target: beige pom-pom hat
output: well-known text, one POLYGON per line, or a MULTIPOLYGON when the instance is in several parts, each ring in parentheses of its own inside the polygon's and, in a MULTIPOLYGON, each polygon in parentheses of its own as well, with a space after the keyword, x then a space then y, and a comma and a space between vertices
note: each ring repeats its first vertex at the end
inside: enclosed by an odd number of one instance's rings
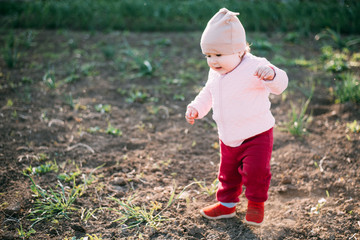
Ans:
POLYGON ((246 48, 246 36, 244 28, 241 23, 237 16, 239 13, 232 12, 225 8, 222 8, 210 19, 202 35, 200 43, 202 51, 205 54, 209 53, 220 54, 232 54, 242 52, 244 52, 246 48))

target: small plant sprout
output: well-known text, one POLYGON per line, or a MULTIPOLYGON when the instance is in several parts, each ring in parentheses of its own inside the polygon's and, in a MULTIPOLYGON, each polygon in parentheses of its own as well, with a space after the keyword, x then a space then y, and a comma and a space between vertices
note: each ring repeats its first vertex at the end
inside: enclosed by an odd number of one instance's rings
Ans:
POLYGON ((24 168, 23 172, 25 175, 30 174, 30 175, 39 174, 44 174, 52 171, 57 172, 58 170, 58 166, 56 162, 56 161, 52 162, 48 162, 37 167, 32 167, 31 165, 25 169, 24 168))
POLYGON ((156 213, 162 206, 162 204, 155 201, 151 201, 151 207, 147 208, 144 204, 140 207, 133 204, 132 201, 133 200, 131 197, 126 200, 120 200, 113 197, 109 198, 119 204, 120 208, 119 210, 110 208, 110 210, 114 211, 120 215, 120 217, 112 222, 116 222, 121 221, 121 225, 126 225, 126 228, 131 228, 138 227, 141 223, 152 228, 157 229, 162 222, 168 220, 156 213))
POLYGON ((64 96, 64 98, 65 100, 64 99, 66 105, 70 106, 71 109, 74 109, 75 106, 73 98, 71 93, 68 93, 70 94, 64 96))
POLYGON ((78 46, 77 42, 73 39, 69 39, 67 42, 68 47, 69 45, 70 50, 75 50, 78 46))
POLYGON ((109 134, 117 136, 122 136, 122 131, 111 125, 111 123, 108 123, 108 126, 106 130, 106 133, 109 134))
POLYGON ((11 108, 13 105, 13 101, 10 99, 8 99, 7 102, 6 107, 11 108))
POLYGON ((81 171, 78 167, 77 165, 76 167, 76 172, 67 173, 63 173, 58 175, 58 179, 62 180, 63 181, 68 182, 75 181, 77 177, 81 175, 82 172, 81 171))
POLYGON ((315 168, 319 168, 319 165, 315 160, 314 163, 315 168))
POLYGON ((134 103, 136 102, 141 103, 145 103, 150 96, 149 95, 149 94, 144 91, 143 91, 136 89, 132 89, 128 94, 130 95, 126 98, 126 102, 130 103, 134 103))
POLYGON ((321 198, 318 202, 316 206, 311 208, 310 211, 310 215, 319 214, 321 209, 325 204, 326 203, 326 199, 325 198, 321 198))
POLYGON ((97 104, 99 105, 95 105, 95 110, 98 112, 103 113, 101 114, 106 113, 110 113, 111 109, 111 105, 107 104, 97 104))
POLYGON ((184 101, 185 100, 185 96, 182 94, 175 94, 173 97, 174 100, 180 101, 184 101))
POLYGON ((17 119, 18 115, 17 111, 15 110, 11 113, 11 117, 15 119, 17 119))
POLYGON ((80 72, 82 75, 89 76, 94 76, 98 74, 98 73, 95 68, 95 63, 87 63, 83 64, 80 68, 80 72))
POLYGON ((97 126, 93 127, 91 127, 87 129, 87 132, 90 133, 96 133, 101 131, 101 128, 97 126))
POLYGON ((70 75, 64 79, 64 82, 67 83, 71 83, 75 82, 80 79, 80 76, 77 74, 72 74, 70 75))
POLYGON ((141 56, 134 51, 128 44, 126 40, 125 41, 127 48, 126 54, 134 60, 135 66, 139 72, 137 75, 141 77, 142 76, 153 76, 155 71, 155 69, 148 58, 141 56))
POLYGON ((212 146, 214 149, 219 149, 220 145, 219 146, 219 141, 218 143, 217 141, 213 143, 212 146))
POLYGON ((45 111, 41 113, 40 120, 43 122, 48 122, 49 120, 47 116, 47 112, 45 111))
POLYGON ((29 228, 31 229, 27 232, 24 230, 22 225, 20 222, 20 229, 17 229, 18 234, 20 238, 24 239, 28 239, 31 235, 36 233, 36 232, 33 228, 29 228))
POLYGON ((102 240, 102 236, 100 233, 100 236, 97 236, 97 234, 86 234, 86 238, 85 236, 84 240, 102 240))
POLYGON ((94 209, 94 210, 90 208, 91 209, 81 208, 81 220, 86 223, 88 222, 88 221, 92 216, 95 220, 96 219, 98 218, 93 214, 99 209, 94 209))
POLYGON ((151 64, 148 60, 144 60, 142 64, 141 65, 140 69, 140 73, 142 76, 151 75, 149 76, 153 75, 153 68, 151 64))
POLYGON ((95 171, 103 167, 106 164, 103 164, 99 166, 92 170, 89 175, 82 174, 84 188, 89 185, 93 183, 93 182, 97 180, 97 178, 94 174, 95 171))
POLYGON ((55 89, 57 87, 55 79, 55 73, 54 69, 51 69, 49 70, 45 73, 43 77, 43 81, 46 86, 51 89, 55 89))
POLYGON ((216 193, 218 187, 219 181, 217 178, 209 185, 211 186, 207 186, 205 181, 202 182, 198 181, 195 177, 194 180, 199 186, 203 192, 204 193, 209 196, 211 196, 216 193))
POLYGON ((347 130, 348 130, 353 133, 359 133, 360 131, 360 124, 356 121, 358 120, 354 120, 352 123, 348 123, 346 124, 347 130))
POLYGON ((49 156, 47 154, 43 153, 39 153, 38 155, 37 153, 37 159, 39 162, 44 161, 49 159, 49 156))
POLYGON ((106 60, 110 60, 114 59, 114 58, 116 54, 116 50, 114 46, 110 45, 106 45, 102 47, 101 50, 106 60))
POLYGON ((304 104, 303 102, 300 109, 300 111, 298 110, 297 109, 293 103, 291 103, 291 109, 290 120, 286 125, 286 131, 288 132, 294 136, 298 136, 300 137, 306 134, 306 128, 307 124, 311 121, 311 115, 306 114, 309 104, 311 100, 311 95, 304 104))

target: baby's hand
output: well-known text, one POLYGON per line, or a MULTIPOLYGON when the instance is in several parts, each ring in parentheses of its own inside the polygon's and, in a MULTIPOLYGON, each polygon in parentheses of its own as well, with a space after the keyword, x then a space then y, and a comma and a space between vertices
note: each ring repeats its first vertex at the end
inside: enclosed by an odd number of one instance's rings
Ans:
POLYGON ((196 118, 198 117, 198 112, 195 108, 191 107, 188 107, 186 112, 185 117, 188 123, 192 125, 193 123, 194 125, 195 119, 196 118))
POLYGON ((258 67, 254 74, 254 76, 256 76, 261 80, 273 80, 275 76, 275 71, 272 67, 266 65, 258 67))

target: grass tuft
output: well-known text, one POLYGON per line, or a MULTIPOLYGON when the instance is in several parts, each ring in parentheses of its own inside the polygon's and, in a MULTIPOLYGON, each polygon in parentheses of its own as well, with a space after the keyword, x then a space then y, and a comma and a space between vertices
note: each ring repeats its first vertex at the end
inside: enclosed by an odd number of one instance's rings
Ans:
POLYGON ((121 217, 112 222, 116 222, 120 221, 122 225, 126 228, 132 228, 137 227, 141 224, 144 224, 153 228, 157 229, 162 222, 168 220, 156 212, 162 207, 162 204, 155 201, 151 201, 151 207, 149 208, 143 205, 140 207, 133 204, 131 197, 126 200, 120 200, 116 198, 112 197, 110 199, 114 201, 119 204, 120 210, 111 208, 111 209, 119 214, 121 217))
POLYGON ((303 104, 302 102, 300 109, 298 109, 292 102, 291 105, 290 121, 286 124, 285 131, 289 132, 290 134, 294 136, 301 137, 306 134, 306 127, 308 123, 311 119, 311 113, 310 115, 306 115, 308 107, 310 103, 312 96, 310 96, 303 104))
MULTIPOLYGON (((0 24, 6 27, 50 29, 97 30, 107 31, 112 30, 147 31, 169 31, 202 30, 208 21, 220 8, 225 7, 239 13, 244 26, 247 31, 279 31, 288 32, 299 31, 303 34, 320 31, 327 27, 337 30, 342 33, 360 33, 359 24, 360 5, 358 1, 300 1, 296 0, 278 1, 252 1, 248 0, 242 1, 235 0, 217 1, 207 1, 199 0, 185 1, 179 0, 165 1, 131 0, 99 0, 95 1, 81 0, 74 1, 70 0, 48 0, 46 1, 3 1, 0 17, 0 24)), ((333 34, 330 32, 324 32, 324 34, 333 34)))
POLYGON ((19 56, 18 45, 18 40, 15 35, 14 33, 10 33, 5 40, 5 44, 3 50, 2 48, 2 52, 3 58, 9 68, 13 68, 18 64, 19 56))
POLYGON ((359 79, 353 74, 351 73, 348 73, 340 75, 340 78, 336 80, 336 84, 334 94, 336 99, 335 102, 338 103, 352 102, 356 103, 360 103, 360 83, 359 79))
POLYGON ((208 195, 209 196, 211 196, 216 193, 218 187, 219 181, 217 178, 209 185, 211 186, 207 186, 205 181, 202 182, 198 181, 195 177, 194 180, 199 186, 203 192, 204 193, 208 195))
POLYGON ((65 218, 70 220, 69 215, 78 209, 73 206, 73 205, 79 194, 82 190, 81 186, 74 186, 70 191, 66 191, 64 186, 59 182, 58 186, 60 189, 60 191, 54 191, 51 187, 49 191, 45 190, 36 184, 32 178, 28 175, 32 183, 31 188, 36 197, 35 202, 35 206, 32 210, 30 214, 30 221, 34 222, 31 227, 40 222, 45 221, 61 219, 65 218))

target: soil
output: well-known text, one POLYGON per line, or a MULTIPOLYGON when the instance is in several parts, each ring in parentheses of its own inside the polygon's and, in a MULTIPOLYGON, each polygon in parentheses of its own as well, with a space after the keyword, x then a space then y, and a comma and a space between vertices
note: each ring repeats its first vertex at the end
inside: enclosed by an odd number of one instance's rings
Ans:
MULTIPOLYGON (((206 80, 207 68, 199 47, 200 33, 138 33, 120 32, 102 33, 16 30, 15 34, 18 38, 18 61, 14 68, 9 68, 4 58, 0 60, 0 239, 79 239, 83 238, 124 239, 360 239, 360 134, 349 131, 346 124, 360 119, 360 106, 352 103, 336 104, 329 90, 335 76, 320 69, 290 65, 279 66, 286 70, 291 84, 283 96, 271 96, 272 111, 277 121, 274 131, 274 148, 271 162, 272 180, 266 207, 264 224, 258 228, 243 224, 247 201, 242 193, 236 218, 212 221, 202 218, 198 210, 217 201, 211 185, 217 177, 219 155, 217 131, 210 114, 192 126, 186 123, 184 116, 186 106, 194 97, 206 80), (66 215, 42 221, 32 226, 31 218, 36 218, 36 201, 45 201, 34 193, 30 176, 39 188, 60 193, 63 185, 66 197, 72 188, 78 187, 82 189, 66 215), (306 128, 307 132, 303 137, 296 137, 283 130, 291 111, 291 103, 298 104, 305 98, 298 87, 306 84, 309 78, 316 80, 316 89, 308 110, 312 118, 306 128), (116 221, 124 210, 120 203, 147 209, 164 220, 156 226, 143 222, 132 228, 128 228, 134 221, 116 221), (35 168, 48 163, 56 164, 57 168, 45 173, 26 171, 30 167, 35 168), (52 87, 42 80, 48 70, 53 70, 57 85, 52 87), (72 180, 59 179, 59 175, 66 173, 68 177, 77 172, 72 180), (98 110, 100 104, 112 106, 108 112, 105 107, 98 110), (153 69, 143 64, 147 58, 153 69), (20 228, 29 236, 19 236, 20 228), (207 193, 196 181, 209 188, 207 193)), ((298 44, 284 42, 282 33, 264 37, 285 56, 292 58, 319 59, 321 45, 311 37, 302 39, 298 44)), ((253 49, 254 53, 272 59, 276 52, 253 49)), ((9 32, 2 32, 0 39, 3 47, 9 32)), ((250 33, 248 37, 255 39, 260 35, 250 33)), ((359 68, 351 69, 359 74, 359 68)), ((49 75, 44 79, 54 78, 49 75)))

